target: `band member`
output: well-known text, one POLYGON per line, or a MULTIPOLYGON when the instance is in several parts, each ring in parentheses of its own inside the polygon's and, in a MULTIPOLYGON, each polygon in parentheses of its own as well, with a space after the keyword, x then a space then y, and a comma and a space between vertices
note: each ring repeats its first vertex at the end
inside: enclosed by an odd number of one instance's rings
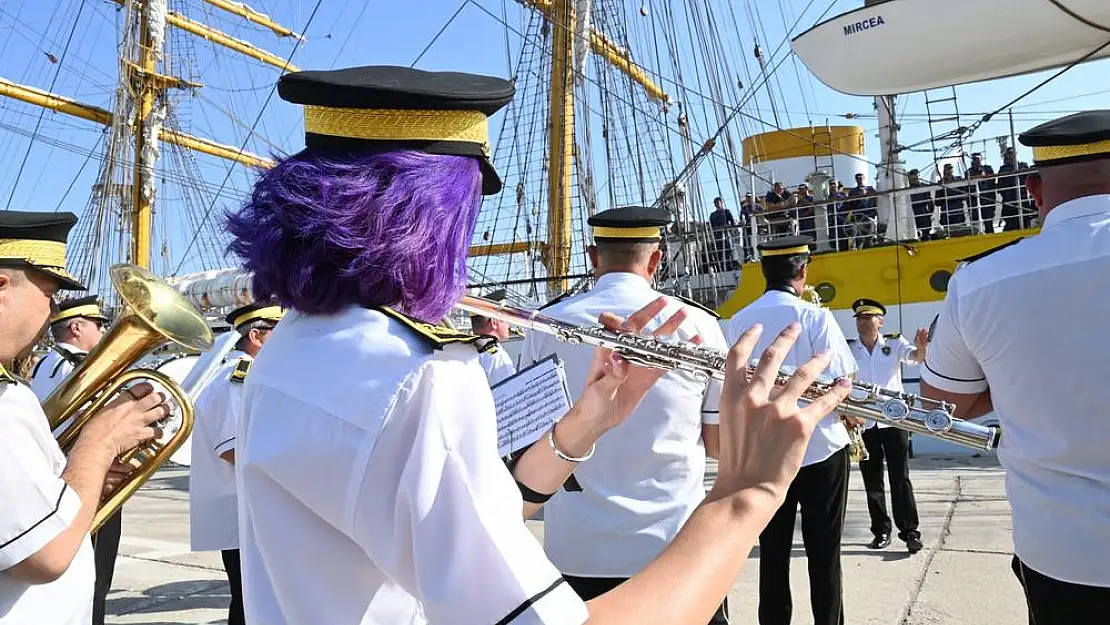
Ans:
MULTIPOLYGON (((700 381, 688 372, 670 371, 660 379, 624 425, 611 431, 599 442, 593 456, 576 469, 572 481, 545 506, 545 552, 580 597, 591 600, 625 582, 655 559, 675 536, 705 496, 704 484, 706 455, 718 456, 720 381, 700 381)), ((599 314, 606 311, 626 316, 662 296, 651 285, 662 258, 661 232, 672 220, 667 210, 641 207, 623 207, 602 211, 589 218, 595 244, 588 249, 596 281, 592 289, 544 308, 543 314, 571 324, 593 326, 599 314)), ((530 332, 522 349, 522 363, 530 364, 556 353, 565 364, 569 392, 580 393, 588 385, 590 364, 596 350, 589 346, 567 344, 548 334, 530 332)), ((688 307, 688 319, 675 335, 686 341, 699 335, 705 346, 724 351, 728 348, 714 312, 693 305, 688 307)), ((709 623, 727 623, 727 604, 723 604, 709 623)), ((684 307, 681 301, 672 299, 667 308, 672 312, 684 307)), ((660 316, 649 328, 666 319, 660 316)))
MULTIPOLYGON (((881 549, 890 545, 891 519, 887 514, 883 475, 884 460, 889 474, 894 523, 899 531, 899 539, 905 542, 909 553, 914 554, 924 548, 920 538, 918 512, 909 475, 909 432, 869 420, 863 435, 869 458, 860 461, 860 471, 864 482, 873 539, 868 548, 881 549)), ((858 379, 895 391, 903 391, 901 363, 920 364, 926 355, 927 329, 919 329, 912 344, 900 335, 882 335, 881 330, 885 322, 886 307, 874 299, 861 298, 852 304, 859 340, 850 339, 849 343, 858 366, 858 379)))
MULTIPOLYGON (((760 332, 753 330, 732 350, 721 419, 732 436, 722 443, 721 471, 715 488, 668 550, 632 583, 585 604, 563 581, 523 522, 567 479, 603 433, 620 423, 663 372, 631 365, 608 350, 598 350, 590 385, 564 417, 508 471, 497 455, 494 404, 469 336, 427 323, 444 318, 466 289, 466 257, 483 193, 496 194, 503 185, 488 159, 488 117, 511 101, 513 84, 498 78, 395 67, 364 67, 285 74, 277 89, 282 98, 305 106, 308 147, 263 173, 249 202, 228 220, 233 249, 252 273, 256 299, 277 299, 288 311, 245 379, 236 453, 245 608, 248 623, 485 624, 612 622, 637 613, 644 624, 707 621, 727 592, 758 534, 782 498, 818 413, 827 412, 848 393, 842 386, 803 411, 796 406, 800 392, 827 361, 815 358, 772 403, 767 381, 779 361, 771 357, 751 382, 735 366, 747 358, 760 332)), ((636 333, 667 304, 659 299, 626 319, 605 315, 600 322, 636 333)), ((668 337, 685 317, 680 311, 654 332, 668 337)), ((798 337, 793 327, 777 341, 779 350, 798 337)))
POLYGON ((98 300, 95 296, 67 299, 59 304, 57 313, 50 317, 50 331, 55 342, 51 350, 36 363, 31 373, 31 387, 40 400, 45 400, 50 394, 87 355, 89 351, 99 343, 109 319, 102 313, 98 300))
POLYGON ((1019 136, 1021 144, 1032 147, 1036 172, 1028 175, 1026 185, 1037 204, 1042 225, 1039 234, 965 263, 950 280, 944 306, 930 330, 928 354, 921 372, 923 394, 955 403, 957 416, 970 419, 994 411, 1003 431, 998 456, 1005 471, 1012 516, 1014 551, 1013 568, 1026 593, 1030 622, 1038 625, 1089 622, 1110 611, 1110 454, 1106 454, 1110 431, 1104 388, 1110 337, 1103 329, 1110 316, 1110 300, 1101 296, 1110 286, 1110 112, 1102 110, 1078 113, 1044 123, 1019 136))
MULTIPOLYGON (((93 617, 94 557, 88 533, 105 488, 119 483, 118 475, 109 471, 117 455, 158 434, 150 425, 168 414, 161 395, 146 384, 135 385, 114 399, 86 423, 67 459, 58 446, 35 393, 0 366, 0 620, 5 622, 87 625, 93 617)), ((43 335, 51 312, 52 296, 59 290, 83 290, 83 286, 65 270, 65 244, 76 217, 71 213, 36 213, 0 211, 0 365, 25 356, 43 335)))
MULTIPOLYGON (((510 335, 510 324, 502 321, 478 315, 471 315, 471 322, 472 332, 489 340, 483 341, 479 350, 478 359, 484 370, 491 386, 515 374, 516 370, 511 357, 499 342, 508 339, 510 335)), ((506 297, 506 292, 503 288, 489 294, 484 298, 496 301, 504 301, 506 297)))
MULTIPOLYGON (((760 537, 759 620, 760 625, 785 625, 791 623, 792 607, 789 570, 797 510, 801 509, 802 531, 808 564, 812 608, 815 625, 843 625, 844 617, 840 554, 842 532, 848 492, 850 437, 837 414, 830 412, 820 423, 806 451, 801 470, 790 486, 786 499, 760 537)), ((800 365, 826 349, 831 359, 826 375, 844 377, 853 375, 858 369, 846 340, 831 312, 801 298, 807 279, 812 239, 804 236, 789 236, 760 244, 762 274, 766 281, 765 294, 730 318, 726 331, 727 340, 734 342, 749 328, 759 322, 766 330, 758 349, 764 348, 774 334, 791 323, 800 323, 803 338, 794 344, 784 362, 788 365, 800 365)))
MULTIPOLYGON (((42 402, 46 399, 88 355, 101 339, 109 319, 102 311, 98 299, 94 296, 68 299, 59 304, 58 311, 49 320, 51 333, 56 343, 36 365, 32 373, 31 388, 42 402)), ((92 625, 104 625, 107 597, 111 589, 122 532, 122 509, 111 516, 92 536, 95 558, 96 578, 92 625)), ((60 425, 56 430, 68 428, 68 422, 60 425)))
POLYGON ((231 598, 228 615, 228 625, 244 625, 240 566, 238 514, 235 475, 236 434, 240 415, 242 386, 252 364, 272 331, 284 314, 279 305, 249 304, 233 311, 225 319, 241 337, 225 364, 197 397, 194 408, 196 419, 194 427, 189 491, 190 507, 191 547, 193 551, 220 551, 229 583, 231 598))

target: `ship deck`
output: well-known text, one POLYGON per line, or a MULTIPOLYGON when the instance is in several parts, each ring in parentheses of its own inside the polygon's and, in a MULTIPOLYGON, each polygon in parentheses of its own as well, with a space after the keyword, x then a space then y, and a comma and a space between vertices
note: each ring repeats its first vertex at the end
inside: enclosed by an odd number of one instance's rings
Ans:
MULTIPOLYGON (((857 469, 853 469, 844 537, 843 562, 846 618, 852 624, 894 625, 1024 623, 1026 618, 1023 595, 1009 568, 1011 543, 1010 509, 1004 493, 1003 473, 994 458, 919 456, 911 460, 911 474, 918 503, 925 550, 910 557, 896 539, 888 549, 876 552, 865 547, 871 538, 862 481, 857 469)), ((160 471, 125 507, 122 540, 112 591, 108 600, 108 623, 174 625, 223 623, 229 597, 218 554, 189 552, 188 485, 187 468, 167 468, 160 471)), ((732 588, 730 599, 731 623, 755 623, 758 592, 758 549, 732 588)), ((791 568, 795 625, 811 624, 804 553, 799 532, 795 538, 794 563, 791 568)), ((535 535, 542 537, 543 521, 529 521, 535 535)))

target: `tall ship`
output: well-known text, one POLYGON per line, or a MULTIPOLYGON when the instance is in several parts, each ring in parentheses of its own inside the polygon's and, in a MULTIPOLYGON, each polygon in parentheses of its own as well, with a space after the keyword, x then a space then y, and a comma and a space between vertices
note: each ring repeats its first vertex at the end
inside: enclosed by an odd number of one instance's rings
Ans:
MULTIPOLYGON (((0 131, 7 136, 0 194, 9 208, 72 210, 81 216, 71 246, 76 273, 110 307, 116 303, 107 268, 122 261, 145 267, 194 295, 215 329, 245 286, 227 253, 222 215, 247 199, 255 175, 300 146, 303 126, 273 91, 282 72, 399 60, 367 34, 398 30, 419 43, 412 66, 498 73, 514 80, 519 95, 494 121, 494 163, 506 183, 502 193, 485 199, 471 246, 470 294, 504 289, 511 303, 530 308, 591 286, 589 215, 619 205, 659 206, 673 213, 656 288, 712 307, 724 320, 763 293, 757 243, 784 233, 809 234, 817 241, 809 282, 851 338, 856 333, 849 306, 860 296, 881 300, 889 309, 885 331, 910 334, 931 322, 961 261, 1036 231, 1036 209, 1022 185, 1030 170, 1014 138, 1021 130, 1054 115, 1030 116, 1031 97, 1057 97, 1060 78, 1110 56, 1110 6, 1100 0, 1025 1, 1006 14, 1004 28, 981 28, 998 17, 998 3, 981 0, 896 0, 807 4, 800 12, 783 2, 708 0, 469 0, 420 3, 408 13, 363 2, 271 0, 263 7, 230 0, 61 0, 48 8, 27 2, 0 7, 0 26, 11 33, 0 46, 0 131), (973 97, 975 111, 967 113, 965 88, 997 83, 1000 95, 973 97), (835 116, 821 111, 820 101, 855 108, 835 116)), ((177 378, 186 377, 200 355, 162 351, 147 359, 177 378)), ((908 366, 903 374, 912 390, 918 372, 908 366)))

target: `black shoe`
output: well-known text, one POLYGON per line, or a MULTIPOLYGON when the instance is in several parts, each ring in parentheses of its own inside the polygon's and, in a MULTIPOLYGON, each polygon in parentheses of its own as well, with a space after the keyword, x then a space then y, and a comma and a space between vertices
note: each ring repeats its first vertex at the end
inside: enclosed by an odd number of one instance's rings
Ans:
POLYGON ((871 549, 882 549, 890 545, 891 541, 889 535, 885 534, 876 535, 872 541, 867 546, 871 549))
POLYGON ((923 549, 923 544, 918 537, 912 537, 906 540, 907 548, 910 554, 915 554, 923 549))

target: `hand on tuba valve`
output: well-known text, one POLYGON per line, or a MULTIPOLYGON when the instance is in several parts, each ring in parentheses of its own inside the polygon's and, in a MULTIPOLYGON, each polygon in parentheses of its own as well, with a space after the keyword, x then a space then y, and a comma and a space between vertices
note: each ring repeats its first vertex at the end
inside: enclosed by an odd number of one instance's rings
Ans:
POLYGON ((43 409, 63 451, 70 449, 80 438, 115 445, 119 466, 131 468, 98 509, 92 527, 95 532, 185 441, 191 433, 193 421, 192 405, 187 395, 175 381, 160 372, 146 369, 129 369, 143 356, 159 345, 172 342, 192 351, 204 351, 212 346, 214 338, 203 316, 173 288, 147 270, 131 265, 116 265, 110 269, 111 279, 125 307, 111 328, 87 357, 43 402, 43 409), (161 435, 156 425, 171 412, 165 396, 155 391, 149 382, 127 387, 141 378, 157 383, 176 404, 181 414, 181 428, 167 441, 154 440, 161 435), (89 436, 80 436, 90 423, 93 429, 89 436))

